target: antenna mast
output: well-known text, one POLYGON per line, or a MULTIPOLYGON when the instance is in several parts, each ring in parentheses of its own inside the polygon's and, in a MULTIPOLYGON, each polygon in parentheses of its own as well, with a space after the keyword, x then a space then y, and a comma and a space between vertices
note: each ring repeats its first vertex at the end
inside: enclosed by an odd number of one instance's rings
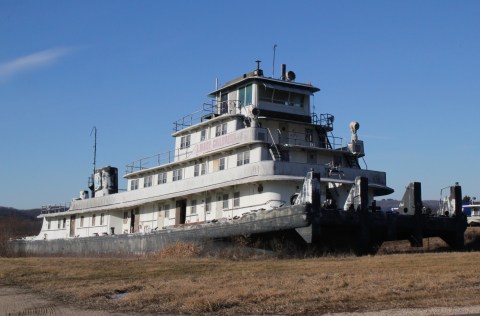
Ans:
POLYGON ((94 134, 94 144, 93 149, 94 147, 93 164, 93 169, 91 185, 90 186, 92 198, 95 196, 95 181, 96 163, 96 157, 97 139, 97 131, 96 126, 94 126, 90 134, 91 137, 92 133, 94 134))
POLYGON ((275 78, 274 74, 275 66, 275 61, 276 49, 277 45, 275 44, 273 48, 273 61, 272 78, 276 79, 275 78))

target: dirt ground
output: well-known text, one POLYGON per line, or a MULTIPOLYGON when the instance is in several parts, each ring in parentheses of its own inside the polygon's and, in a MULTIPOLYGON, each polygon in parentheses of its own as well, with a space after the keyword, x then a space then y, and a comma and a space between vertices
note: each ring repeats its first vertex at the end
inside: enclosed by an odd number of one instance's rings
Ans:
MULTIPOLYGON (((131 316, 135 314, 130 314, 96 310, 84 310, 77 307, 66 306, 28 290, 16 287, 0 285, 0 316, 41 315, 83 316, 131 316)), ((340 313, 326 314, 333 316, 355 316, 359 315, 370 316, 395 316, 410 315, 414 316, 435 315, 480 315, 480 306, 470 306, 468 307, 462 307, 450 308, 446 307, 414 309, 399 309, 362 313, 340 313)))
POLYGON ((68 307, 58 303, 53 300, 44 297, 31 291, 17 287, 13 287, 0 285, 0 315, 10 316, 31 315, 51 315, 74 316, 130 316, 134 314, 112 313, 107 311, 91 310, 82 310, 76 307, 68 307))

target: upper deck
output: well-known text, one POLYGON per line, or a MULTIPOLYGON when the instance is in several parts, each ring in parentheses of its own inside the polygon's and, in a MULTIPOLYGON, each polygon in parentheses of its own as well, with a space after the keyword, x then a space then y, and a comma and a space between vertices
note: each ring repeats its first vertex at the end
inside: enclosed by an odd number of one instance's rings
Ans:
POLYGON ((258 127, 262 125, 266 128, 264 132, 246 139, 242 136, 243 142, 262 141, 289 146, 295 146, 304 145, 311 148, 324 148, 335 149, 343 147, 342 141, 326 133, 333 130, 333 116, 328 114, 317 115, 311 111, 311 95, 321 90, 312 85, 295 82, 295 73, 286 71, 286 67, 282 67, 282 75, 280 79, 268 78, 263 76, 263 71, 259 68, 227 83, 209 94, 213 98, 209 103, 204 103, 200 109, 182 117, 174 122, 173 135, 176 139, 175 149, 158 155, 137 160, 127 165, 126 170, 127 175, 146 169, 189 159, 206 152, 205 148, 212 147, 212 143, 219 144, 227 144, 218 140, 224 139, 226 134, 231 138, 238 138, 241 129, 252 127, 258 127), (294 124, 312 125, 312 129, 322 130, 325 136, 321 139, 314 140, 309 131, 288 131, 282 126, 284 132, 281 136, 278 127, 268 128, 268 121, 272 119, 281 120, 294 124))

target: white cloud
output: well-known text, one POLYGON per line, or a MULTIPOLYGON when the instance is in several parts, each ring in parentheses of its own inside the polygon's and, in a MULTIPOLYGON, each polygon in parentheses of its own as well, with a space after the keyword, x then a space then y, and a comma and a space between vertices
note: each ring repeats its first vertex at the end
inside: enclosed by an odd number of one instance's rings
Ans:
POLYGON ((0 64, 0 81, 5 81, 18 74, 24 72, 32 70, 55 62, 62 57, 66 55, 72 51, 72 48, 58 47, 60 48, 54 48, 42 51, 25 56, 0 64))

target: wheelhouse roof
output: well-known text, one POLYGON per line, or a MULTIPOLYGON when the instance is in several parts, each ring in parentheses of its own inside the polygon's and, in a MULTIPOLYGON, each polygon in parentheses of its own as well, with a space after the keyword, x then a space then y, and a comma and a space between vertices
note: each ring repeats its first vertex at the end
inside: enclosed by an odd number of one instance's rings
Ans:
POLYGON ((254 71, 237 78, 229 81, 220 88, 212 92, 207 96, 214 97, 220 92, 227 90, 232 90, 238 86, 241 86, 251 82, 258 82, 262 83, 267 87, 276 89, 295 90, 300 93, 308 92, 308 94, 312 94, 316 92, 320 91, 320 89, 310 84, 296 83, 298 82, 277 79, 264 77, 258 74, 258 71, 254 71))

